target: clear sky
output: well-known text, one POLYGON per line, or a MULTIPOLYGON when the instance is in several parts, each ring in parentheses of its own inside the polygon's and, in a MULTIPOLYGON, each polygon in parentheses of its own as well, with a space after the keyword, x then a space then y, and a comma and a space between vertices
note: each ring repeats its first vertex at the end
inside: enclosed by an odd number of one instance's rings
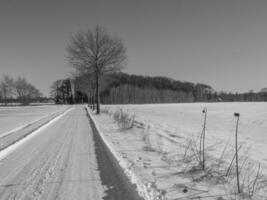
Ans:
POLYGON ((136 74, 168 76, 179 80, 205 83, 210 85, 217 90, 244 92, 252 89, 257 92, 262 88, 267 86, 267 1, 249 0, 177 0, 173 1, 169 0, 99 0, 93 1, 81 0, 0 0, 0 74, 8 74, 14 77, 20 75, 25 77, 45 94, 49 95, 49 88, 53 81, 67 76, 72 70, 67 61, 65 48, 70 35, 80 30, 84 30, 95 25, 101 25, 105 27, 112 33, 116 33, 123 39, 127 49, 127 66, 125 72, 136 74))

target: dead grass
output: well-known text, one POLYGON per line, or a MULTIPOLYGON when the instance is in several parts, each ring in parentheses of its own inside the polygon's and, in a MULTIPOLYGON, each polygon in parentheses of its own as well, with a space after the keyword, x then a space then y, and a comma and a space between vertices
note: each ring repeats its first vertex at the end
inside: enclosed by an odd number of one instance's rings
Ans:
POLYGON ((118 125, 120 129, 125 130, 125 129, 129 129, 133 128, 135 120, 136 115, 132 113, 128 110, 125 110, 121 108, 119 108, 114 111, 109 109, 105 107, 106 108, 102 109, 102 113, 104 113, 110 115, 115 120, 118 125))

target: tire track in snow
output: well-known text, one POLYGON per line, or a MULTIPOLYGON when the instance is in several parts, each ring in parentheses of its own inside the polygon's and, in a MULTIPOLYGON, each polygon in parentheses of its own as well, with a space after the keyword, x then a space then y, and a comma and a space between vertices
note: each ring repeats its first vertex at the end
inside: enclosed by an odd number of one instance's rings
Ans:
POLYGON ((104 188, 101 184, 98 169, 96 162, 92 135, 84 109, 79 108, 74 110, 76 111, 68 115, 41 134, 29 141, 28 145, 24 145, 21 149, 21 151, 17 151, 0 162, 1 171, 0 172, 0 199, 14 199, 18 200, 41 199, 53 200, 57 199, 84 200, 86 199, 99 200, 104 196, 104 188))
POLYGON ((23 175, 21 175, 21 171, 9 182, 12 184, 9 184, 11 188, 0 195, 0 199, 33 199, 35 200, 40 199, 44 193, 44 185, 48 182, 50 177, 54 175, 57 164, 60 160, 63 155, 62 153, 69 145, 70 132, 65 138, 61 136, 62 142, 54 146, 47 146, 49 149, 49 154, 42 155, 37 158, 36 163, 32 164, 35 166, 30 169, 26 168, 23 169, 23 175), (19 183, 19 185, 13 184, 15 183, 19 183), (18 193, 20 197, 16 197, 18 193), (18 192, 18 185, 19 189, 20 192, 18 192))
POLYGON ((40 121, 50 116, 54 116, 52 115, 63 112, 61 111, 57 111, 46 115, 42 117, 25 124, 15 128, 11 130, 7 131, 3 133, 0 133, 0 139, 14 133, 15 132, 19 131, 26 128, 31 125, 40 121))
POLYGON ((74 109, 72 108, 70 108, 62 114, 49 121, 49 122, 44 125, 40 127, 36 130, 34 131, 30 134, 22 138, 22 139, 0 151, 0 162, 3 159, 18 148, 25 143, 35 136, 37 135, 48 127, 52 124, 59 120, 60 118, 64 116, 72 110, 74 109))

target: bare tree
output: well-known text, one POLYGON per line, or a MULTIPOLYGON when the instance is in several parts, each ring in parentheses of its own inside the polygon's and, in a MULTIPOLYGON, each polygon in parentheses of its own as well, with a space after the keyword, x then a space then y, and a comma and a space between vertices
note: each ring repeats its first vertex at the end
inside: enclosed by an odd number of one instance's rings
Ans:
POLYGON ((5 106, 7 103, 8 98, 11 98, 13 93, 14 82, 13 78, 9 77, 11 76, 5 75, 4 75, 2 80, 0 84, 1 95, 3 99, 5 106))
POLYGON ((56 104, 59 104, 60 102, 60 96, 61 90, 62 80, 57 80, 54 82, 53 83, 50 88, 51 89, 50 92, 50 97, 54 100, 56 104))
POLYGON ((25 78, 18 77, 16 81, 14 83, 14 87, 18 98, 22 105, 27 105, 29 104, 31 100, 36 99, 42 96, 41 92, 32 85, 31 84, 27 82, 25 78))
POLYGON ((93 30, 89 29, 84 32, 79 32, 75 35, 71 36, 67 49, 68 57, 69 61, 72 65, 79 73, 84 74, 92 74, 94 78, 96 91, 97 113, 98 115, 100 112, 100 81, 103 75, 107 73, 117 71, 121 69, 125 63, 126 57, 126 49, 121 39, 117 36, 111 35, 103 28, 97 25, 93 30))
POLYGON ((72 81, 68 78, 67 79, 59 80, 55 81, 52 85, 50 89, 51 89, 50 93, 50 97, 53 98, 56 104, 72 104, 73 102, 73 94, 74 94, 72 85, 72 81))

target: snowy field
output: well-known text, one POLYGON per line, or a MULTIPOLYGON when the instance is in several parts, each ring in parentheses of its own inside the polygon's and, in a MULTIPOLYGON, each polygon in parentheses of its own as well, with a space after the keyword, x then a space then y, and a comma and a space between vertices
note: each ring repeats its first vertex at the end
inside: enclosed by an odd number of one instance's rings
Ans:
POLYGON ((202 111, 205 106, 208 110, 207 123, 207 129, 206 138, 209 145, 207 146, 213 151, 220 150, 216 147, 211 148, 214 145, 225 143, 230 143, 234 141, 236 123, 236 119, 233 114, 236 112, 240 113, 239 134, 239 142, 250 149, 251 157, 256 160, 263 162, 267 165, 267 103, 194 103, 192 104, 171 104, 149 105, 121 105, 116 107, 122 108, 128 110, 136 115, 136 120, 150 126, 159 134, 167 135, 171 135, 175 134, 181 137, 185 138, 191 135, 198 136, 202 130, 204 118, 202 111))
POLYGON ((69 107, 67 106, 45 105, 41 106, 24 106, 0 107, 0 137, 9 133, 9 132, 16 131, 16 130, 33 123, 37 121, 47 117, 53 114, 64 111, 69 107))
POLYGON ((95 117, 106 136, 114 145, 114 148, 123 155, 133 167, 133 169, 145 182, 150 181, 156 181, 159 188, 163 188, 168 194, 168 199, 179 199, 188 198, 188 194, 193 199, 202 195, 202 199, 209 196, 214 196, 210 199, 215 199, 219 198, 227 199, 227 195, 234 194, 236 190, 234 170, 235 164, 230 164, 234 157, 234 144, 236 121, 235 112, 240 113, 240 119, 238 135, 240 148, 239 153, 239 160, 241 167, 241 183, 243 191, 248 195, 254 194, 253 199, 266 199, 267 151, 267 103, 207 103, 140 105, 111 105, 103 106, 103 115, 95 117), (205 151, 206 153, 206 162, 207 169, 213 172, 209 174, 201 174, 194 171, 198 161, 196 155, 198 150, 199 138, 203 128, 204 115, 202 112, 203 108, 207 108, 207 120, 206 143, 205 151), (127 130, 123 130, 117 126, 113 115, 120 109, 131 115, 135 115, 134 120, 135 120, 134 127, 127 130), (227 184, 215 184, 214 182, 223 182, 222 179, 226 179, 223 174, 230 170, 227 184), (193 188, 192 191, 182 195, 181 190, 189 185, 193 188), (195 179, 199 179, 202 184, 195 184, 195 179), (178 173, 182 175, 176 177, 170 175, 178 173), (216 178, 215 173, 220 175, 216 178), (259 175, 256 174, 260 171, 259 175))

